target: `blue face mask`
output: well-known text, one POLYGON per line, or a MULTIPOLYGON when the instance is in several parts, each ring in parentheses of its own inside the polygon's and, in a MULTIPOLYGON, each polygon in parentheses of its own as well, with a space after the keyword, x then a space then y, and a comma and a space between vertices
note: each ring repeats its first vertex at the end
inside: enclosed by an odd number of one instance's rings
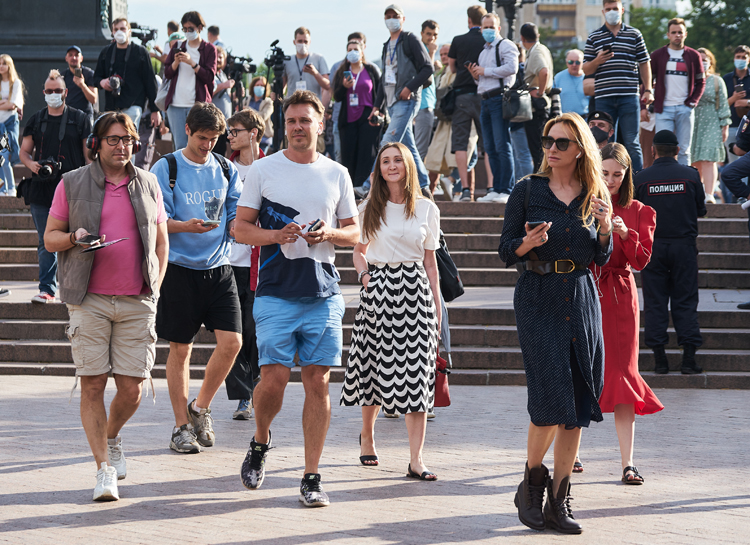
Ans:
POLYGON ((254 95, 259 98, 264 96, 265 91, 265 87, 263 86, 254 86, 253 89, 254 95))
POLYGON ((348 52, 346 56, 347 60, 351 63, 356 63, 360 61, 361 54, 360 54, 359 50, 354 49, 348 52))
POLYGON ((735 59, 734 61, 734 65, 736 69, 740 70, 744 70, 747 68, 747 64, 748 64, 747 60, 741 59, 735 59))
POLYGON ((486 42, 488 43, 492 43, 496 38, 496 33, 495 29, 483 29, 482 31, 482 35, 486 42))

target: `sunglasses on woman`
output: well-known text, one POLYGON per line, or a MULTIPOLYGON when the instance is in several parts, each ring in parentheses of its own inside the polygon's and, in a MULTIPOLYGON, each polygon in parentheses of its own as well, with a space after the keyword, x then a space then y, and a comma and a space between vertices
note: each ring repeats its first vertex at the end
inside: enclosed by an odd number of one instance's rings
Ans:
POLYGON ((555 139, 549 136, 543 136, 541 139, 542 147, 548 150, 552 148, 553 144, 556 145, 559 151, 566 151, 571 143, 577 143, 576 141, 565 138, 561 138, 555 139))

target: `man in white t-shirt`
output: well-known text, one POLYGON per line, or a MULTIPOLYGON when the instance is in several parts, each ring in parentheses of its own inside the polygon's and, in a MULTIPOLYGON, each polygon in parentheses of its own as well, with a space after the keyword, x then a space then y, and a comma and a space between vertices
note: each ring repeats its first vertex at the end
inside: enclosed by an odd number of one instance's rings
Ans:
POLYGON ((655 131, 669 130, 677 136, 680 150, 678 160, 683 165, 691 165, 690 152, 694 123, 694 109, 701 97, 705 86, 704 71, 700 54, 695 50, 685 46, 687 32, 684 19, 675 18, 668 21, 668 34, 669 44, 653 52, 651 59, 652 72, 655 80, 654 92, 655 131))
POLYGON ((330 401, 328 391, 330 367, 340 366, 343 347, 342 323, 344 304, 338 284, 340 277, 334 265, 335 246, 353 247, 359 240, 359 222, 351 180, 345 168, 316 152, 316 137, 324 131, 324 108, 317 96, 309 90, 295 92, 284 101, 285 127, 290 147, 255 163, 249 170, 238 206, 236 237, 239 242, 261 246, 258 282, 254 307, 260 366, 262 379, 254 392, 256 431, 241 470, 242 483, 249 489, 258 489, 263 482, 266 454, 271 445, 270 425, 282 406, 284 391, 297 355, 306 396, 303 413, 305 473, 300 490, 300 500, 308 507, 327 506, 330 500, 321 487, 318 467, 330 419, 330 401))

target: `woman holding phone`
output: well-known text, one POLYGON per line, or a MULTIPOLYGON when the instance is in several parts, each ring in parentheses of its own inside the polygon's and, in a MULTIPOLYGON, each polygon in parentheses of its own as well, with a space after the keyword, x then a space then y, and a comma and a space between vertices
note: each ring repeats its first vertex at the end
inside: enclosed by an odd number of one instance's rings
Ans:
POLYGON ((581 117, 573 113, 566 113, 547 122, 542 137, 544 156, 540 172, 517 183, 506 206, 499 255, 509 265, 518 264, 522 272, 515 289, 514 306, 528 389, 528 409, 530 416, 525 473, 515 498, 520 522, 538 531, 550 527, 564 533, 581 533, 582 527, 573 517, 570 504, 570 478, 581 435, 581 428, 603 419, 597 400, 602 390, 604 355, 600 304, 590 264, 605 265, 612 250, 611 200, 602 178, 601 155, 589 128, 581 117), (551 479, 542 459, 554 440, 554 475, 551 479), (543 507, 545 490, 548 502, 543 507))
POLYGON ((369 178, 380 138, 380 127, 373 126, 368 121, 380 83, 380 74, 377 67, 365 61, 362 45, 359 41, 350 41, 347 46, 346 58, 341 64, 334 77, 333 84, 334 99, 342 104, 338 122, 340 131, 342 163, 348 170, 354 186, 359 187, 369 178))
POLYGON ((413 155, 404 144, 393 142, 382 146, 376 162, 369 198, 360 205, 361 237, 354 249, 353 260, 362 284, 340 404, 347 406, 361 405, 363 423, 360 437, 362 466, 375 466, 379 462, 374 443, 374 425, 381 406, 387 412, 404 414, 410 447, 410 459, 406 476, 429 481, 437 480, 437 475, 427 469, 422 458, 428 407, 433 403, 437 349, 441 315, 440 295, 436 257, 440 228, 439 210, 432 201, 422 196, 413 155))

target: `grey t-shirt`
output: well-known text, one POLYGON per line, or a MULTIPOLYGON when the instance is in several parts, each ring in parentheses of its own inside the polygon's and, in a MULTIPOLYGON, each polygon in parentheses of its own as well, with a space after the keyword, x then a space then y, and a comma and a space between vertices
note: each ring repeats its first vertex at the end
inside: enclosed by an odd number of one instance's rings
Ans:
POLYGON ((321 88, 317 81, 313 75, 303 71, 304 65, 309 64, 313 65, 321 75, 325 75, 329 74, 329 69, 325 60, 321 55, 314 53, 310 53, 306 59, 300 59, 293 55, 290 60, 284 62, 284 74, 287 79, 287 97, 299 89, 303 89, 312 91, 321 99, 321 88))

